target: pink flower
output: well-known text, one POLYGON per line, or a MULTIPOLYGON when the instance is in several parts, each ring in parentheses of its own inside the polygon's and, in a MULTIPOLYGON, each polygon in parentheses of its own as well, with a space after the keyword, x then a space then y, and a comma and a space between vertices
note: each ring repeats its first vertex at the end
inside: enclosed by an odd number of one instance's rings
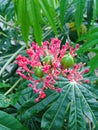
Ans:
POLYGON ((48 74, 50 70, 48 69, 50 69, 50 65, 45 65, 42 67, 42 71, 47 74, 48 74))
POLYGON ((87 69, 84 69, 84 73, 88 73, 89 71, 88 67, 87 69))
POLYGON ((90 80, 86 79, 84 80, 83 81, 83 82, 88 83, 90 82, 88 81, 90 80))
POLYGON ((40 91, 39 94, 39 98, 43 99, 46 95, 43 91, 40 91))
POLYGON ((86 69, 81 69, 85 64, 80 63, 76 64, 75 63, 73 68, 66 69, 62 69, 60 62, 61 58, 67 53, 68 55, 68 53, 74 58, 76 55, 76 51, 79 47, 79 45, 77 43, 75 47, 71 47, 69 43, 67 42, 66 41, 65 45, 60 46, 61 41, 59 39, 55 38, 51 38, 50 40, 50 44, 48 41, 44 41, 40 47, 34 42, 32 42, 31 46, 26 51, 27 56, 24 56, 18 55, 16 58, 15 64, 17 64, 19 68, 18 69, 16 73, 21 77, 26 80, 29 80, 30 82, 28 85, 28 87, 30 87, 34 90, 32 91, 38 95, 38 96, 35 100, 35 102, 37 102, 41 99, 45 98, 46 96, 45 89, 50 89, 57 92, 61 92, 62 88, 55 88, 55 83, 59 76, 60 75, 68 79, 69 82, 75 82, 80 84, 83 82, 87 82, 89 81, 83 78, 83 74, 88 72, 90 70, 86 69), (41 68, 42 68, 42 72, 39 73, 44 73, 44 76, 38 77, 37 79, 32 77, 35 77, 31 75, 34 75, 34 68, 37 66, 41 68), (43 60, 44 57, 49 56, 47 55, 52 56, 51 60, 51 64, 47 63, 44 63, 43 60), (41 82, 42 86, 39 88, 38 86, 41 82))

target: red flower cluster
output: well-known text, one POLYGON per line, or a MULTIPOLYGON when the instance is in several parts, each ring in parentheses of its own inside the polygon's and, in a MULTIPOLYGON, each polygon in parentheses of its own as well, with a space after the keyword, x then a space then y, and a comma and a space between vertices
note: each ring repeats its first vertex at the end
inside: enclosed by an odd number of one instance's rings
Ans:
MULTIPOLYGON (((83 78, 82 74, 88 72, 88 69, 86 69, 82 71, 80 69, 85 65, 81 63, 77 64, 75 64, 73 68, 69 68, 65 69, 61 67, 60 61, 61 59, 66 53, 72 55, 70 56, 75 57, 75 52, 78 48, 79 46, 80 45, 76 44, 75 48, 71 47, 67 41, 65 44, 65 46, 64 44, 60 50, 60 40, 58 40, 57 38, 53 38, 50 40, 50 44, 47 40, 43 42, 41 47, 39 47, 36 43, 32 42, 32 44, 30 48, 26 50, 27 57, 19 55, 18 55, 15 62, 19 67, 17 71, 17 74, 24 79, 28 80, 31 82, 27 85, 32 88, 34 92, 38 94, 38 97, 34 100, 38 103, 39 99, 43 99, 46 95, 44 90, 47 89, 51 89, 55 91, 60 92, 61 90, 61 88, 55 88, 54 84, 58 78, 59 75, 61 75, 68 79, 70 82, 74 82, 81 83, 82 80, 83 82, 83 78), (38 67, 40 68, 42 72, 39 72, 44 74, 40 77, 34 76, 34 70, 37 66, 38 67), (39 83, 42 83, 42 85, 40 88, 39 83)), ((84 80, 84 82, 88 82, 88 80, 84 80)))

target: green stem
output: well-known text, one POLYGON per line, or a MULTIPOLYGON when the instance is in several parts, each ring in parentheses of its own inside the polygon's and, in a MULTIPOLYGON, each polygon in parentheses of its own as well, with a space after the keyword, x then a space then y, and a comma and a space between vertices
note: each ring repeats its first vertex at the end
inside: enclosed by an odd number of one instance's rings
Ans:
POLYGON ((22 46, 17 52, 13 54, 13 55, 8 61, 7 63, 6 61, 6 63, 3 67, 0 72, 0 77, 1 75, 6 68, 9 64, 11 61, 12 63, 12 60, 16 57, 19 52, 25 48, 25 46, 22 46))
POLYGON ((21 78, 16 82, 15 83, 7 92, 6 91, 4 95, 6 96, 7 95, 15 88, 22 79, 21 78))

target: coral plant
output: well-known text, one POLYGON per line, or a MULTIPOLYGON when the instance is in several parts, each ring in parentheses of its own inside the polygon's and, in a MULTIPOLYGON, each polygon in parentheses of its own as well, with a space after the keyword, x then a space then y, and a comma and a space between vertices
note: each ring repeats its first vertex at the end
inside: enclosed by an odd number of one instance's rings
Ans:
POLYGON ((60 40, 59 40, 56 38, 52 38, 51 37, 50 42, 46 41, 45 40, 42 44, 42 46, 39 46, 35 43, 33 41, 31 45, 26 51, 27 56, 23 56, 19 55, 16 57, 16 59, 15 63, 18 64, 19 67, 17 71, 17 74, 21 77, 26 80, 28 80, 31 82, 27 85, 32 88, 34 92, 38 94, 38 96, 35 100, 35 102, 38 102, 40 98, 41 99, 45 98, 46 94, 44 90, 46 89, 50 89, 55 91, 58 92, 62 91, 62 88, 56 88, 55 85, 56 80, 58 80, 60 75, 68 79, 69 82, 81 84, 83 82, 88 82, 88 80, 87 79, 83 79, 83 73, 87 73, 88 71, 88 69, 82 69, 85 64, 80 63, 76 64, 74 62, 74 58, 76 55, 76 50, 77 50, 79 46, 77 43, 75 47, 71 47, 69 43, 67 41, 61 48, 60 45, 60 40), (39 85, 37 84, 41 83, 43 84, 42 87, 38 87, 39 85), (34 75, 36 76, 33 76, 34 75))

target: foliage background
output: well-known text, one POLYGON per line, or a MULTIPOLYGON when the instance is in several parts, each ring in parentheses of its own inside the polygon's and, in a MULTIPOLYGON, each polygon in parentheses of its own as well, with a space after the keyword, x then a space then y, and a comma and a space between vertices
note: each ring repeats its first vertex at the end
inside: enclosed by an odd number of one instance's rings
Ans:
MULTIPOLYGON (((36 0, 0 0, 0 129, 5 130, 15 130, 28 129, 32 130, 43 129, 59 130, 63 129, 76 130, 80 129, 80 126, 85 126, 80 130, 85 129, 98 129, 98 102, 97 104, 98 96, 98 77, 95 76, 95 71, 97 71, 98 65, 98 31, 98 0, 36 0), (65 87, 63 89, 64 93, 60 95, 56 94, 52 92, 46 92, 49 96, 43 100, 38 103, 34 103, 34 99, 36 96, 29 87, 27 89, 27 83, 18 77, 15 72, 18 66, 14 64, 15 57, 19 54, 25 55, 25 50, 29 45, 32 41, 36 41, 40 47, 42 40, 48 40, 52 37, 58 37, 61 41, 61 45, 65 43, 66 39, 73 45, 79 42, 80 48, 77 53, 78 54, 76 62, 86 62, 86 64, 90 66, 90 74, 86 75, 91 79, 90 85, 94 86, 92 87, 87 86, 84 90, 84 86, 75 86, 73 90, 72 86, 69 84, 70 90, 65 87), (81 118, 84 114, 88 117, 85 125, 85 119, 81 118), (70 94, 65 96, 66 88, 70 94), (81 109, 81 99, 84 103, 82 107, 81 109), (62 114, 62 118, 57 117, 62 114), (62 103, 59 108, 58 104, 62 103), (49 118, 50 122, 48 122, 47 117, 49 118), (51 117, 48 117, 50 113, 51 113, 51 117), (80 93, 80 98, 77 93, 80 93), (79 113, 81 113, 82 116, 79 116, 79 113), (54 120, 55 114, 57 116, 54 120), (52 126, 49 124, 53 122, 52 126), (82 89, 76 89, 82 87, 82 89), (68 109, 72 107, 74 109, 68 109), (88 110, 86 114, 85 110, 88 110), (75 110, 78 113, 74 113, 75 110), (68 100, 71 98, 73 100, 68 100), (57 111, 59 113, 54 113, 57 111), (93 128, 91 127, 93 123, 93 128), (77 117, 77 120, 74 119, 77 117), (71 93, 72 97, 70 97, 71 93), (62 113, 67 112, 64 114, 62 113), (66 118, 69 117, 69 119, 66 118)), ((63 86, 69 83, 61 79, 63 86)), ((58 83, 59 87, 61 85, 58 83)))

